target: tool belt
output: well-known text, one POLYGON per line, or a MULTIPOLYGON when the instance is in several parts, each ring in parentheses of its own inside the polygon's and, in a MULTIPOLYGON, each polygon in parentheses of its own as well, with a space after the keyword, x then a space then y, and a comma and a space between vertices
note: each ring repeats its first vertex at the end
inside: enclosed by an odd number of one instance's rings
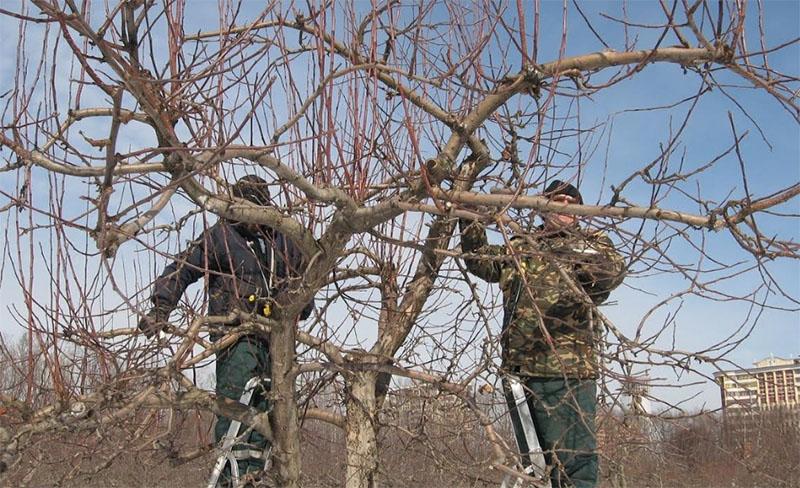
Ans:
POLYGON ((250 312, 267 318, 271 316, 272 314, 274 302, 271 298, 264 297, 260 297, 254 294, 252 294, 247 297, 247 302, 250 308, 250 312))

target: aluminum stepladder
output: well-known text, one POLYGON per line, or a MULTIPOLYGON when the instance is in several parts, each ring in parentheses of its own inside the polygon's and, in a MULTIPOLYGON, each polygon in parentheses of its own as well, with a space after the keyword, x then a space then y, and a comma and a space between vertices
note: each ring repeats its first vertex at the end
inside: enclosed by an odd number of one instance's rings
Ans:
MULTIPOLYGON (((231 479, 233 487, 238 487, 241 481, 237 459, 234 454, 233 447, 239 441, 241 422, 237 420, 232 419, 228 429, 222 440, 221 452, 216 462, 207 486, 207 488, 217 488, 219 480, 224 470, 226 465, 230 465, 231 479)), ((256 387, 261 384, 268 388, 271 379, 260 377, 253 377, 246 383, 242 394, 239 400, 240 403, 247 406, 252 406, 251 404, 256 387)), ((263 454, 264 459, 268 464, 271 451, 271 445, 263 454)))
MULTIPOLYGON (((547 468, 542 448, 541 448, 525 393, 523 385, 517 377, 508 374, 504 380, 509 391, 513 402, 510 412, 515 431, 519 425, 522 433, 515 432, 514 438, 521 456, 520 462, 522 470, 526 475, 545 478, 537 486, 552 488, 549 475, 545 477, 547 468)), ((511 474, 507 474, 499 488, 522 488, 526 486, 525 481, 511 474)))

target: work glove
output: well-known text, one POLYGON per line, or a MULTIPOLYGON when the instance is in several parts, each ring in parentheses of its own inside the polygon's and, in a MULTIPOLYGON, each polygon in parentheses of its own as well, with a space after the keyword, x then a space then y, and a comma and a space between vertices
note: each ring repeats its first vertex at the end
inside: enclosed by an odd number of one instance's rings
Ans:
POLYGON ((169 311, 158 307, 154 307, 145 315, 141 317, 138 323, 138 328, 146 337, 150 338, 158 334, 160 331, 165 330, 168 325, 169 311))

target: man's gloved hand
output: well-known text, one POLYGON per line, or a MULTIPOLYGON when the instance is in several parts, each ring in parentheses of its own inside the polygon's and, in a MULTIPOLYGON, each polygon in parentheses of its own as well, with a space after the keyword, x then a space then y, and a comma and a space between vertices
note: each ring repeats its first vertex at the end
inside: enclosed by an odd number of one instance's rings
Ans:
POLYGON ((145 315, 140 318, 138 325, 139 330, 143 332, 146 337, 150 338, 156 335, 168 326, 169 313, 168 311, 158 307, 154 307, 145 315))

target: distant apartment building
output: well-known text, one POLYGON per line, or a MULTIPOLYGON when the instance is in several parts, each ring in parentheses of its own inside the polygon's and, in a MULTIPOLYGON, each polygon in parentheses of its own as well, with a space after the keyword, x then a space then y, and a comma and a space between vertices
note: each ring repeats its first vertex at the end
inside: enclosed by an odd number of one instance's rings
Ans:
POLYGON ((750 369, 725 371, 714 373, 714 377, 721 389, 722 407, 727 410, 783 407, 792 409, 800 407, 800 358, 792 359, 785 359, 773 357, 754 362, 755 367, 750 369))

